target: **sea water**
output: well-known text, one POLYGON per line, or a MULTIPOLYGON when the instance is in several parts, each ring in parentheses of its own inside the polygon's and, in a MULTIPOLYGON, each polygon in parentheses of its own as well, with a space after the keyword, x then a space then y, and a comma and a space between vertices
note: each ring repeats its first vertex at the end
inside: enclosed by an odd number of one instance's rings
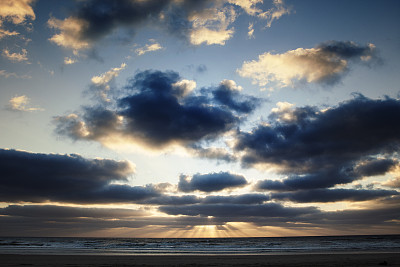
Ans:
POLYGON ((69 254, 76 254, 89 255, 93 254, 104 255, 215 255, 226 255, 233 254, 237 255, 290 254, 335 253, 400 252, 400 235, 373 235, 369 236, 336 236, 314 237, 274 237, 252 238, 83 238, 29 237, 25 238, 19 237, 0 237, 0 254, 52 254, 56 255, 69 254))

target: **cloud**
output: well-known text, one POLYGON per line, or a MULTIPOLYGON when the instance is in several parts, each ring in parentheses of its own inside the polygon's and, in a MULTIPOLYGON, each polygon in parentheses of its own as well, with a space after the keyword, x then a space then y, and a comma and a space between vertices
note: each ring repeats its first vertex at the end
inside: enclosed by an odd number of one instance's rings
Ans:
POLYGON ((192 154, 200 158, 214 159, 227 162, 233 162, 237 160, 237 157, 228 150, 225 148, 219 148, 211 147, 207 148, 203 147, 200 145, 193 145, 188 148, 192 154))
POLYGON ((11 73, 5 70, 0 70, 0 76, 2 76, 6 78, 13 77, 17 78, 28 79, 33 78, 29 75, 19 75, 15 73, 11 72, 11 73))
POLYGON ((283 0, 274 0, 273 2, 273 6, 271 9, 261 13, 258 16, 261 18, 265 19, 267 22, 267 27, 271 27, 272 22, 278 19, 284 15, 289 14, 291 13, 291 9, 290 7, 286 7, 283 0))
POLYGON ((0 28, 0 39, 1 39, 8 36, 15 36, 19 35, 19 33, 15 31, 10 31, 3 29, 0 28))
POLYGON ((88 40, 83 38, 84 34, 84 30, 87 26, 87 24, 84 20, 72 17, 70 17, 63 20, 59 20, 55 18, 50 18, 48 21, 48 26, 55 29, 61 32, 52 36, 49 40, 54 43, 60 46, 76 51, 89 48, 91 45, 88 40))
POLYGON ((196 71, 200 73, 203 73, 207 71, 207 66, 203 64, 201 64, 196 67, 196 71))
POLYGON ((397 116, 400 112, 400 100, 389 98, 373 100, 358 94, 354 99, 340 103, 339 105, 322 111, 314 107, 297 108, 290 112, 296 115, 282 121, 280 116, 273 115, 269 124, 256 127, 251 132, 239 132, 234 150, 241 155, 241 160, 244 165, 266 168, 273 168, 281 174, 288 175, 284 180, 267 180, 260 182, 259 187, 266 190, 289 191, 305 189, 327 188, 339 184, 345 184, 369 176, 384 175, 397 165, 399 161, 396 152, 400 144, 400 128, 396 122, 397 116))
POLYGON ((301 208, 294 208, 282 206, 281 204, 275 203, 266 203, 264 204, 197 204, 181 206, 161 206, 159 210, 170 215, 176 215, 199 216, 203 217, 212 216, 218 218, 229 218, 230 221, 247 221, 249 218, 254 217, 278 218, 283 221, 292 221, 296 216, 300 220, 300 216, 309 214, 318 213, 320 212, 313 207, 301 208))
POLYGON ((154 0, 144 1, 115 0, 111 1, 89 1, 81 2, 78 8, 73 15, 63 20, 52 18, 48 21, 48 26, 60 31, 49 39, 60 46, 78 51, 79 50, 91 48, 94 42, 99 40, 112 33, 116 28, 129 26, 134 28, 147 21, 149 18, 158 16, 163 8, 170 2, 165 0, 159 1, 154 0))
POLYGON ((19 24, 24 23, 27 18, 29 18, 33 20, 35 19, 35 14, 33 10, 31 5, 34 3, 34 0, 2 0, 0 3, 0 22, 7 21, 9 21, 15 24, 19 24))
POLYGON ((262 4, 263 2, 263 0, 228 0, 229 3, 236 5, 242 8, 248 14, 253 16, 258 14, 262 12, 262 10, 261 9, 256 7, 257 4, 262 4))
POLYGON ((242 89, 242 87, 236 85, 235 81, 231 80, 223 80, 219 85, 212 93, 215 99, 222 104, 225 105, 231 109, 241 113, 250 113, 260 104, 260 100, 254 97, 248 96, 244 96, 239 93, 242 89))
POLYGON ((226 203, 231 204, 243 204, 247 205, 252 204, 261 204, 265 202, 270 200, 270 197, 264 194, 245 194, 241 195, 219 196, 208 196, 203 199, 201 203, 210 204, 226 203))
POLYGON ((27 19, 34 20, 36 17, 34 12, 32 6, 35 0, 2 0, 0 3, 0 39, 11 36, 20 36, 20 33, 16 31, 10 31, 4 28, 5 22, 11 23, 17 25, 21 25, 25 26, 27 19))
POLYGON ((163 47, 158 43, 153 40, 149 40, 153 43, 149 44, 146 44, 145 46, 135 49, 135 53, 140 56, 146 53, 163 49, 163 47))
POLYGON ((43 111, 45 110, 39 107, 31 107, 29 106, 30 100, 26 95, 22 95, 20 96, 16 96, 10 99, 9 102, 8 108, 13 111, 21 111, 28 112, 39 111, 43 111))
POLYGON ((300 121, 304 118, 316 112, 315 108, 311 107, 294 108, 294 104, 293 104, 286 102, 277 102, 276 105, 278 107, 271 109, 271 114, 267 117, 272 120, 276 120, 277 122, 281 122, 288 123, 300 121))
POLYGON ((390 180, 382 184, 382 185, 394 188, 400 189, 400 177, 396 177, 396 178, 390 180))
POLYGON ((111 101, 108 96, 108 92, 110 91, 110 83, 117 77, 118 77, 120 72, 125 69, 127 65, 123 62, 120 67, 113 68, 106 72, 98 76, 96 76, 92 77, 91 82, 91 91, 95 94, 96 98, 100 100, 105 102, 109 102, 111 101))
POLYGON ((173 205, 177 205, 202 204, 260 204, 269 200, 270 200, 270 197, 264 194, 243 194, 241 195, 219 196, 213 195, 202 197, 203 198, 193 195, 176 196, 172 195, 161 195, 161 196, 143 200, 138 202, 139 204, 158 205, 164 206, 173 205))
POLYGON ((169 224, 179 224, 173 220, 168 221, 162 218, 153 216, 149 217, 150 213, 143 210, 131 209, 109 208, 74 207, 66 206, 44 205, 11 205, 0 209, 0 222, 3 226, 0 232, 2 236, 37 236, 39 232, 41 236, 96 236, 99 232, 109 234, 110 237, 114 237, 122 229, 127 229, 131 230, 140 229, 150 225, 169 224))
POLYGON ((27 50, 23 48, 21 53, 9 53, 11 52, 7 49, 4 49, 2 55, 8 59, 8 60, 16 62, 28 61, 27 52, 27 50))
POLYGON ((142 186, 130 186, 122 183, 128 182, 128 178, 134 171, 134 166, 126 161, 118 161, 103 159, 86 159, 76 154, 68 155, 32 153, 14 150, 0 149, 0 201, 7 202, 45 202, 47 201, 84 204, 91 203, 129 203, 151 197, 157 196, 159 193, 152 185, 142 186), (114 183, 119 181, 119 185, 114 183))
POLYGON ((284 227, 291 230, 307 231, 316 231, 327 230, 334 233, 352 233, 355 227, 361 232, 369 233, 377 229, 376 233, 384 234, 390 232, 397 232, 400 209, 397 199, 381 201, 383 206, 371 206, 365 209, 352 209, 341 211, 324 212, 312 207, 308 208, 285 207, 278 203, 254 204, 249 205, 243 204, 199 204, 183 206, 168 205, 161 207, 170 214, 189 214, 184 216, 157 217, 145 210, 105 208, 71 207, 48 205, 11 205, 0 209, 0 218, 0 235, 5 236, 37 236, 39 232, 43 236, 95 236, 108 234, 112 237, 119 233, 126 235, 149 237, 157 235, 157 230, 165 233, 172 230, 176 236, 176 230, 186 231, 197 225, 215 225, 232 229, 226 222, 250 222, 249 228, 265 231, 264 226, 284 227))
POLYGON ((20 62, 29 60, 28 59, 27 54, 27 50, 23 48, 21 53, 9 53, 11 52, 7 49, 4 49, 2 55, 11 61, 20 62))
POLYGON ((255 38, 254 35, 254 24, 252 23, 250 23, 248 27, 248 38, 250 39, 255 38))
POLYGON ((64 64, 67 65, 71 65, 77 62, 77 60, 69 57, 65 57, 64 60, 64 64))
MULTIPOLYGON (((136 74, 125 88, 125 94, 117 99, 108 106, 101 103, 96 106, 83 108, 83 115, 73 114, 55 117, 56 133, 70 137, 75 140, 94 140, 104 143, 121 141, 125 143, 129 142, 156 149, 161 149, 170 145, 179 145, 193 149, 203 140, 213 140, 232 129, 245 117, 238 117, 238 112, 234 109, 213 97, 212 93, 214 89, 200 90, 200 92, 194 92, 195 82, 179 78, 179 74, 171 71, 164 72, 147 70, 136 74)), ((255 106, 250 102, 258 100, 248 96, 244 96, 234 93, 235 98, 239 99, 244 98, 246 102, 231 102, 240 107, 245 107, 247 113, 250 106, 255 106)))
POLYGON ((76 207, 62 206, 46 205, 10 205, 0 209, 0 214, 10 216, 18 216, 29 217, 33 218, 37 217, 49 219, 73 218, 77 218, 81 217, 97 219, 115 219, 128 218, 141 217, 147 214, 143 210, 123 209, 96 208, 76 207))
POLYGON ((232 174, 228 172, 218 172, 220 173, 201 174, 197 174, 193 175, 189 181, 189 176, 181 175, 178 186, 179 190, 185 192, 190 192, 198 190, 200 191, 207 192, 220 191, 229 188, 243 187, 243 186, 247 185, 247 181, 242 175, 232 174))
POLYGON ((234 32, 232 28, 228 29, 229 25, 235 21, 236 17, 235 10, 231 7, 225 7, 221 9, 213 8, 200 11, 193 14, 189 17, 189 20, 192 24, 192 28, 189 33, 190 42, 195 45, 199 45, 205 43, 208 45, 218 44, 221 45, 225 45, 225 42, 231 38, 234 32))
POLYGON ((317 202, 326 202, 349 201, 354 201, 352 202, 371 200, 379 198, 391 196, 395 195, 399 195, 399 192, 392 190, 373 190, 351 189, 313 189, 311 190, 305 190, 293 192, 275 193, 272 194, 271 197, 273 199, 289 201, 302 203, 317 202))
MULTIPOLYGON (((239 7, 245 10, 248 15, 256 16, 260 19, 267 20, 267 27, 271 25, 272 21, 289 12, 282 1, 274 0, 272 9, 264 10, 254 6, 263 1, 230 1, 226 0, 216 1, 205 0, 201 1, 185 0, 181 1, 171 0, 149 0, 145 1, 137 0, 127 0, 97 1, 91 0, 79 3, 75 11, 68 17, 63 20, 52 18, 48 21, 48 26, 59 31, 49 39, 60 46, 77 51, 91 48, 97 42, 122 30, 127 30, 129 37, 133 37, 136 31, 142 27, 148 25, 156 26, 161 30, 185 39, 192 45, 199 45, 203 44, 212 45, 223 45, 234 35, 234 28, 231 26, 236 19, 237 15, 234 7, 239 7)), ((157 48, 154 43, 152 49, 157 48)))
MULTIPOLYGON (((263 4, 263 0, 228 0, 228 2, 236 5, 242 8, 247 13, 252 16, 256 16, 267 21, 267 27, 271 27, 273 21, 277 20, 284 15, 291 13, 291 8, 286 6, 285 5, 283 0, 273 0, 273 7, 265 11, 256 6, 259 4, 263 4)), ((249 25, 249 37, 254 35, 253 34, 249 25)))
POLYGON ((350 63, 365 62, 371 62, 377 59, 375 45, 369 44, 362 46, 353 42, 347 41, 330 41, 318 45, 314 48, 307 49, 303 48, 288 51, 281 54, 274 54, 267 52, 261 55, 255 60, 244 62, 241 68, 237 70, 240 76, 253 79, 253 83, 263 86, 272 84, 277 87, 284 87, 293 86, 297 82, 302 82, 324 84, 333 84, 339 82, 343 75, 347 73, 350 63))

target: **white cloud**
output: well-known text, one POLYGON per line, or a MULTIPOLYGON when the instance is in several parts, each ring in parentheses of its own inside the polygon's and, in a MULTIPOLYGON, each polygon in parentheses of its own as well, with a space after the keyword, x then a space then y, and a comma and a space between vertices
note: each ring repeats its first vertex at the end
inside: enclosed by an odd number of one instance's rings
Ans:
POLYGON ((236 5, 240 7, 245 10, 246 13, 252 16, 254 16, 264 11, 256 7, 256 5, 260 3, 262 4, 263 2, 263 0, 228 0, 229 3, 236 5))
POLYGON ((48 21, 48 26, 55 29, 60 30, 60 33, 52 36, 49 40, 60 46, 67 48, 72 49, 77 53, 78 50, 86 49, 91 47, 91 45, 88 41, 81 38, 81 34, 83 30, 89 24, 84 20, 73 17, 69 17, 64 20, 59 20, 51 17, 48 21))
POLYGON ((11 73, 6 71, 7 70, 0 70, 0 76, 7 78, 12 77, 26 79, 28 79, 33 78, 31 76, 27 75, 19 75, 15 73, 11 73))
POLYGON ((14 36, 19 35, 19 33, 15 31, 11 31, 13 32, 0 28, 0 39, 1 39, 7 36, 14 36))
POLYGON ((107 95, 109 90, 110 90, 110 86, 109 84, 114 78, 118 77, 119 73, 128 66, 124 63, 122 63, 120 67, 116 68, 112 68, 112 69, 98 76, 94 76, 91 80, 92 84, 95 89, 95 94, 97 94, 100 98, 102 100, 106 102, 109 102, 110 100, 107 95))
POLYGON ((228 80, 226 79, 222 81, 221 80, 220 85, 221 85, 233 91, 242 91, 243 88, 242 87, 237 85, 235 81, 231 80, 228 80))
POLYGON ((201 12, 194 13, 188 18, 192 23, 192 28, 189 36, 191 44, 198 45, 205 43, 208 45, 217 44, 222 45, 233 36, 234 30, 233 28, 228 29, 229 25, 235 21, 236 17, 236 13, 232 7, 225 7, 221 9, 213 8, 204 10, 201 12))
POLYGON ((291 10, 290 8, 286 7, 283 1, 284 0, 274 0, 273 3, 274 7, 257 15, 259 17, 266 20, 267 22, 267 27, 271 27, 271 25, 273 21, 278 19, 284 15, 286 14, 290 14, 291 10))
POLYGON ((248 27, 248 37, 249 39, 254 38, 254 24, 252 23, 250 23, 248 27))
POLYGON ((195 89, 197 85, 195 81, 193 80, 191 80, 183 79, 171 85, 175 88, 178 88, 183 93, 180 95, 185 96, 187 95, 195 89))
POLYGON ((73 64, 77 62, 77 60, 72 58, 66 57, 64 59, 64 63, 65 65, 69 65, 73 64))
POLYGON ((294 104, 292 104, 288 102, 277 102, 276 105, 277 107, 271 109, 271 115, 276 116, 276 120, 278 121, 291 122, 296 120, 297 119, 294 113, 294 104))
POLYGON ((271 27, 273 21, 278 19, 286 14, 290 14, 291 10, 290 8, 285 6, 283 0, 273 0, 273 7, 265 11, 257 7, 258 4, 262 4, 264 0, 228 0, 229 3, 236 5, 242 8, 248 15, 252 16, 256 16, 267 21, 267 27, 271 27))
POLYGON ((11 52, 7 49, 4 49, 2 55, 11 61, 18 62, 27 61, 28 59, 27 54, 27 50, 23 48, 21 53, 9 53, 11 52))
POLYGON ((33 4, 34 0, 0 0, 0 39, 10 36, 16 36, 21 34, 16 31, 10 31, 3 28, 5 21, 15 24, 20 25, 25 23, 27 19, 35 20, 35 14, 31 5, 33 4))
POLYGON ((22 95, 20 96, 16 96, 10 99, 9 102, 9 109, 13 110, 14 111, 22 111, 29 112, 37 111, 41 111, 45 110, 39 107, 33 107, 29 106, 30 100, 26 95, 22 95))
POLYGON ((5 20, 7 20, 15 24, 19 24, 23 23, 26 19, 27 18, 29 18, 33 20, 35 19, 35 14, 31 6, 34 1, 35 0, 1 0, 0 3, 0 20, 1 22, 5 20))
POLYGON ((149 44, 147 44, 144 46, 136 49, 135 52, 139 56, 144 54, 148 52, 155 51, 162 49, 163 47, 158 43, 153 40, 149 40, 153 43, 149 44))
POLYGON ((91 82, 96 85, 104 85, 108 83, 114 78, 118 76, 120 71, 122 71, 127 65, 124 63, 123 62, 119 68, 113 68, 110 70, 98 76, 96 76, 92 77, 91 82))
POLYGON ((267 52, 261 55, 255 60, 244 62, 241 68, 237 70, 240 76, 254 79, 253 83, 262 86, 273 84, 277 87, 281 87, 294 86, 296 81, 304 81, 310 83, 326 83, 328 84, 336 82, 347 71, 350 60, 356 61, 359 60, 364 61, 374 59, 375 46, 371 44, 365 46, 361 46, 351 42, 341 42, 331 41, 317 46, 317 47, 308 49, 300 48, 280 54, 274 54, 267 52))

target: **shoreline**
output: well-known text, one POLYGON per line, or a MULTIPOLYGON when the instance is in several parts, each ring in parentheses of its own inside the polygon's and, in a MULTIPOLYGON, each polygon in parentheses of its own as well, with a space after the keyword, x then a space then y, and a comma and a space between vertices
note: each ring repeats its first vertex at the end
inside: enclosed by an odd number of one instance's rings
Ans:
POLYGON ((196 252, 134 252, 123 252, 93 251, 94 250, 86 251, 67 251, 63 252, 59 250, 57 251, 50 250, 42 251, 33 251, 30 249, 25 252, 24 251, 8 250, 0 250, 0 257, 3 255, 40 256, 93 256, 116 257, 158 257, 156 256, 165 257, 183 257, 187 256, 202 257, 206 256, 209 257, 219 257, 238 256, 242 257, 251 256, 284 256, 319 255, 352 255, 377 254, 375 255, 384 254, 400 254, 400 250, 368 251, 329 251, 291 252, 286 251, 284 252, 266 252, 244 253, 238 252, 214 253, 206 252, 202 253, 196 252))
POLYGON ((123 255, 119 256, 113 255, 75 255, 25 254, 0 254, 0 266, 69 266, 73 265, 78 266, 181 266, 299 266, 386 266, 400 266, 400 253, 392 252, 387 252, 359 253, 349 252, 347 253, 301 254, 281 255, 123 255))

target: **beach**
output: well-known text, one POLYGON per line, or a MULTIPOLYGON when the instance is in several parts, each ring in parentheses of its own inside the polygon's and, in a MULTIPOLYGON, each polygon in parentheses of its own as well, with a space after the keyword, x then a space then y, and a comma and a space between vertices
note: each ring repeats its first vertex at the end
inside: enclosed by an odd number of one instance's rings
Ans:
POLYGON ((329 254, 293 254, 271 255, 136 255, 138 256, 126 255, 119 256, 113 255, 36 255, 4 254, 0 255, 0 266, 203 266, 400 266, 400 253, 375 253, 371 252, 369 253, 351 253, 329 254))

